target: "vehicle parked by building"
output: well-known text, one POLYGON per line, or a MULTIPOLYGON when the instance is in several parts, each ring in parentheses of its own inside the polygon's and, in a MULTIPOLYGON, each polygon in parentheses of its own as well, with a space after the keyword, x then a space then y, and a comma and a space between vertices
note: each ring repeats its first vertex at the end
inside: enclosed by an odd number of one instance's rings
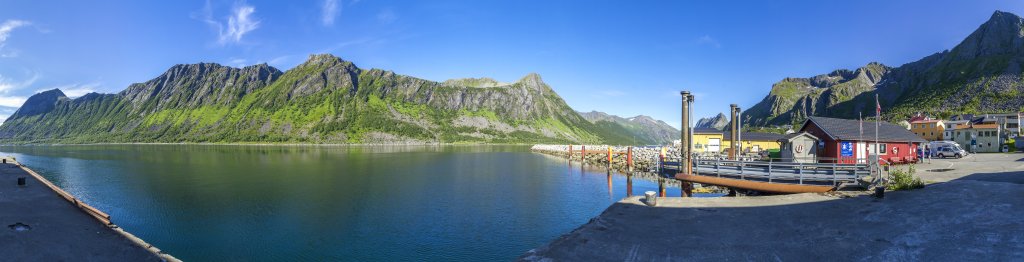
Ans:
POLYGON ((942 146, 937 150, 936 157, 946 158, 949 157, 957 158, 961 158, 967 154, 964 150, 958 147, 948 146, 942 146))

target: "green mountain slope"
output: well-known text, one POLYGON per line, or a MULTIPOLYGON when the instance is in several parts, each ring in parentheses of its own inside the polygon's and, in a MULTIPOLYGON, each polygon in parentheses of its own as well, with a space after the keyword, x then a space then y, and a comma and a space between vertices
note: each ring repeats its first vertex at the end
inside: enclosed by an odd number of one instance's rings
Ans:
POLYGON ((312 55, 308 61, 284 73, 265 64, 236 68, 206 63, 174 66, 159 77, 143 83, 134 84, 118 94, 89 94, 72 100, 56 89, 36 94, 0 126, 0 141, 7 143, 163 142, 283 142, 306 143, 421 143, 444 142, 501 143, 623 143, 625 138, 609 135, 607 128, 587 121, 573 110, 536 74, 527 75, 515 83, 502 83, 489 79, 464 79, 434 82, 377 69, 363 70, 351 63, 330 55, 312 55))
POLYGON ((856 118, 859 112, 866 116, 874 116, 875 96, 879 97, 885 119, 895 119, 904 118, 918 112, 944 117, 959 113, 1002 112, 1024 111, 1024 73, 1021 66, 1024 62, 1024 19, 1007 12, 996 11, 991 18, 954 48, 893 68, 873 63, 852 72, 848 70, 838 70, 832 73, 808 78, 788 78, 773 85, 772 89, 766 97, 744 113, 745 122, 754 125, 781 125, 801 122, 808 116, 827 116, 849 118, 856 118))
POLYGON ((678 139, 680 131, 662 121, 654 119, 648 116, 640 115, 628 118, 625 118, 596 111, 589 112, 580 112, 580 115, 600 128, 598 132, 602 137, 606 137, 631 144, 647 144, 666 144, 671 143, 674 139, 678 139))

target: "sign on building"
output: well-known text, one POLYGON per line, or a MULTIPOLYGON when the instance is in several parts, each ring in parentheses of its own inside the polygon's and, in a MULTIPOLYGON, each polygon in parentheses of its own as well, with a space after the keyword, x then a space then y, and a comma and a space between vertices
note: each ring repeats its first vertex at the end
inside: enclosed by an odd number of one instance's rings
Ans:
POLYGON ((841 155, 843 157, 852 157, 854 153, 853 151, 853 147, 852 142, 847 142, 845 141, 840 143, 841 155))

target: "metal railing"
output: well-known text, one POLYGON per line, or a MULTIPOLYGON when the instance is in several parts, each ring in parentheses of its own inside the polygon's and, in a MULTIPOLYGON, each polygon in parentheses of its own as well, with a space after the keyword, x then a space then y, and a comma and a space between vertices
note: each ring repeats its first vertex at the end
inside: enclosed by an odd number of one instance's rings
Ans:
MULTIPOLYGON (((858 159, 854 158, 836 158, 826 159, 822 158, 806 159, 809 163, 792 161, 796 159, 777 159, 757 160, 752 157, 742 157, 738 160, 730 160, 725 157, 716 157, 696 156, 692 159, 693 172, 698 175, 711 176, 760 181, 772 183, 788 183, 803 184, 807 183, 840 185, 846 183, 854 183, 872 174, 872 165, 870 160, 865 158, 858 159), (816 163, 823 160, 832 163, 816 163)), ((667 169, 681 170, 679 157, 666 159, 660 166, 667 169)))

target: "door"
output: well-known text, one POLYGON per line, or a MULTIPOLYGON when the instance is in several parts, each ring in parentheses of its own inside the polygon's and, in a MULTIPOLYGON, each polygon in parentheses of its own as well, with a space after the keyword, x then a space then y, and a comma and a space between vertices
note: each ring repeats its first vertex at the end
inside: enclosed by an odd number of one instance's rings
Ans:
POLYGON ((719 138, 710 138, 709 141, 707 148, 707 152, 711 152, 716 153, 720 151, 720 147, 721 139, 719 138))
POLYGON ((866 157, 867 155, 867 148, 866 143, 862 142, 857 142, 856 147, 856 155, 855 153, 857 163, 867 163, 866 157))

